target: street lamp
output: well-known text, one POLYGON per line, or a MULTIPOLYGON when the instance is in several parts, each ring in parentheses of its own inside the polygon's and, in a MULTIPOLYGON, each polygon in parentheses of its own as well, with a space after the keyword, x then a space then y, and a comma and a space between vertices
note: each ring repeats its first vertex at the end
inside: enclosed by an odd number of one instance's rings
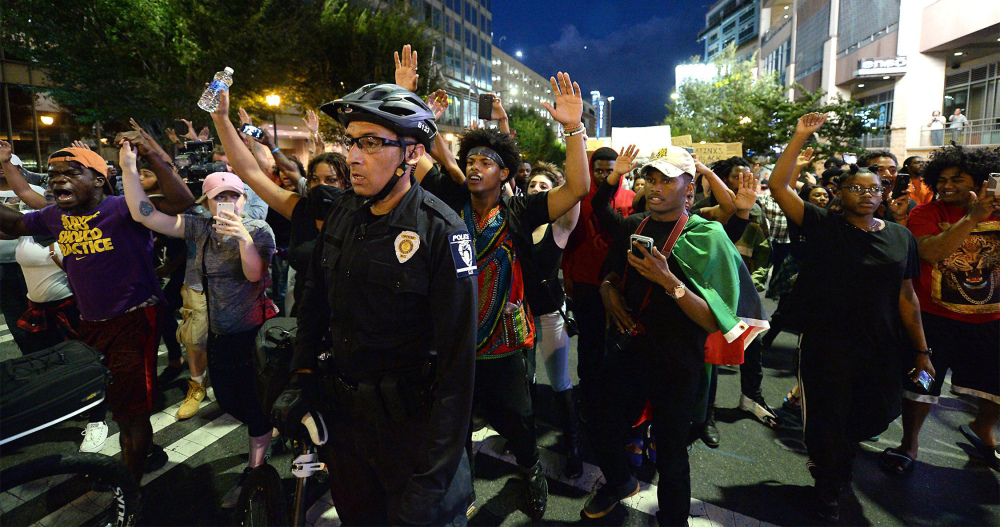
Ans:
POLYGON ((273 129, 274 141, 275 147, 277 147, 278 141, 277 130, 276 115, 277 109, 280 104, 280 96, 276 94, 271 94, 266 96, 266 100, 267 104, 273 108, 272 117, 273 115, 273 129))
POLYGON ((522 58, 523 56, 522 52, 517 50, 515 54, 517 58, 522 58))
POLYGON ((52 125, 54 122, 54 118, 50 116, 44 115, 40 117, 40 120, 43 125, 52 125))

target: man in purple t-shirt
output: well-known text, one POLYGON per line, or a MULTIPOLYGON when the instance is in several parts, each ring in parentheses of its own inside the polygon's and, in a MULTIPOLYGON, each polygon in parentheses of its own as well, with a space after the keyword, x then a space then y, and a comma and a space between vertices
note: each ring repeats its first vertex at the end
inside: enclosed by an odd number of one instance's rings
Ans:
MULTIPOLYGON (((57 204, 24 215, 7 209, 0 211, 0 232, 15 235, 48 235, 56 237, 64 256, 63 264, 81 312, 80 339, 101 351, 113 380, 107 388, 107 402, 120 429, 120 441, 124 461, 138 483, 141 479, 153 431, 149 420, 156 382, 156 360, 160 337, 158 319, 162 314, 163 295, 154 271, 152 232, 131 219, 124 197, 114 196, 108 177, 107 163, 96 153, 82 148, 66 148, 49 157, 49 187, 57 204)), ((152 154, 148 158, 165 178, 176 177, 162 158, 152 154)), ((171 205, 189 207, 194 199, 185 187, 171 205)), ((0 147, 0 158, 10 148, 4 142, 0 147)), ((171 184, 166 185, 175 190, 184 187, 171 184)))

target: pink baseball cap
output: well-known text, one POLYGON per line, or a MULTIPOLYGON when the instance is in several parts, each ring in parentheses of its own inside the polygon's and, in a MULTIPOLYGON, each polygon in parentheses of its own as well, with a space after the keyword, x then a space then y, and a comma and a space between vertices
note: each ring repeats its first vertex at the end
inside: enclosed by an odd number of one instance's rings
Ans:
POLYGON ((232 191, 242 195, 245 193, 244 182, 234 174, 226 172, 216 172, 207 176, 203 181, 202 193, 210 199, 225 191, 232 191))

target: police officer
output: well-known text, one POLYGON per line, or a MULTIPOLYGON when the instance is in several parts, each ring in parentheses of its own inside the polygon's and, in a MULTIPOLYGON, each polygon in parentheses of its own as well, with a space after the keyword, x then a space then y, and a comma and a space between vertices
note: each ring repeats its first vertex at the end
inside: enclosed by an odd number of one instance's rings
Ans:
POLYGON ((326 104, 320 109, 345 125, 352 189, 337 193, 315 248, 299 313, 292 382, 273 407, 275 420, 286 427, 319 406, 331 438, 319 451, 329 468, 332 498, 342 521, 348 525, 410 524, 465 525, 465 509, 472 492, 469 464, 464 448, 472 402, 477 318, 477 269, 471 239, 462 220, 444 203, 418 186, 412 176, 416 163, 430 146, 437 132, 432 112, 416 95, 395 84, 369 84, 342 98, 326 104))

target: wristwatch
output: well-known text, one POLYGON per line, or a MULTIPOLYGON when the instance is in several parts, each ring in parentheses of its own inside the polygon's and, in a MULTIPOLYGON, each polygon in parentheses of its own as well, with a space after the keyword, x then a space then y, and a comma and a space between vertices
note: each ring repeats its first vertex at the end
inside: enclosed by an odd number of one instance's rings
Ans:
POLYGON ((667 292, 668 296, 669 296, 675 300, 679 299, 685 295, 686 289, 683 283, 674 287, 672 290, 668 289, 667 292))

